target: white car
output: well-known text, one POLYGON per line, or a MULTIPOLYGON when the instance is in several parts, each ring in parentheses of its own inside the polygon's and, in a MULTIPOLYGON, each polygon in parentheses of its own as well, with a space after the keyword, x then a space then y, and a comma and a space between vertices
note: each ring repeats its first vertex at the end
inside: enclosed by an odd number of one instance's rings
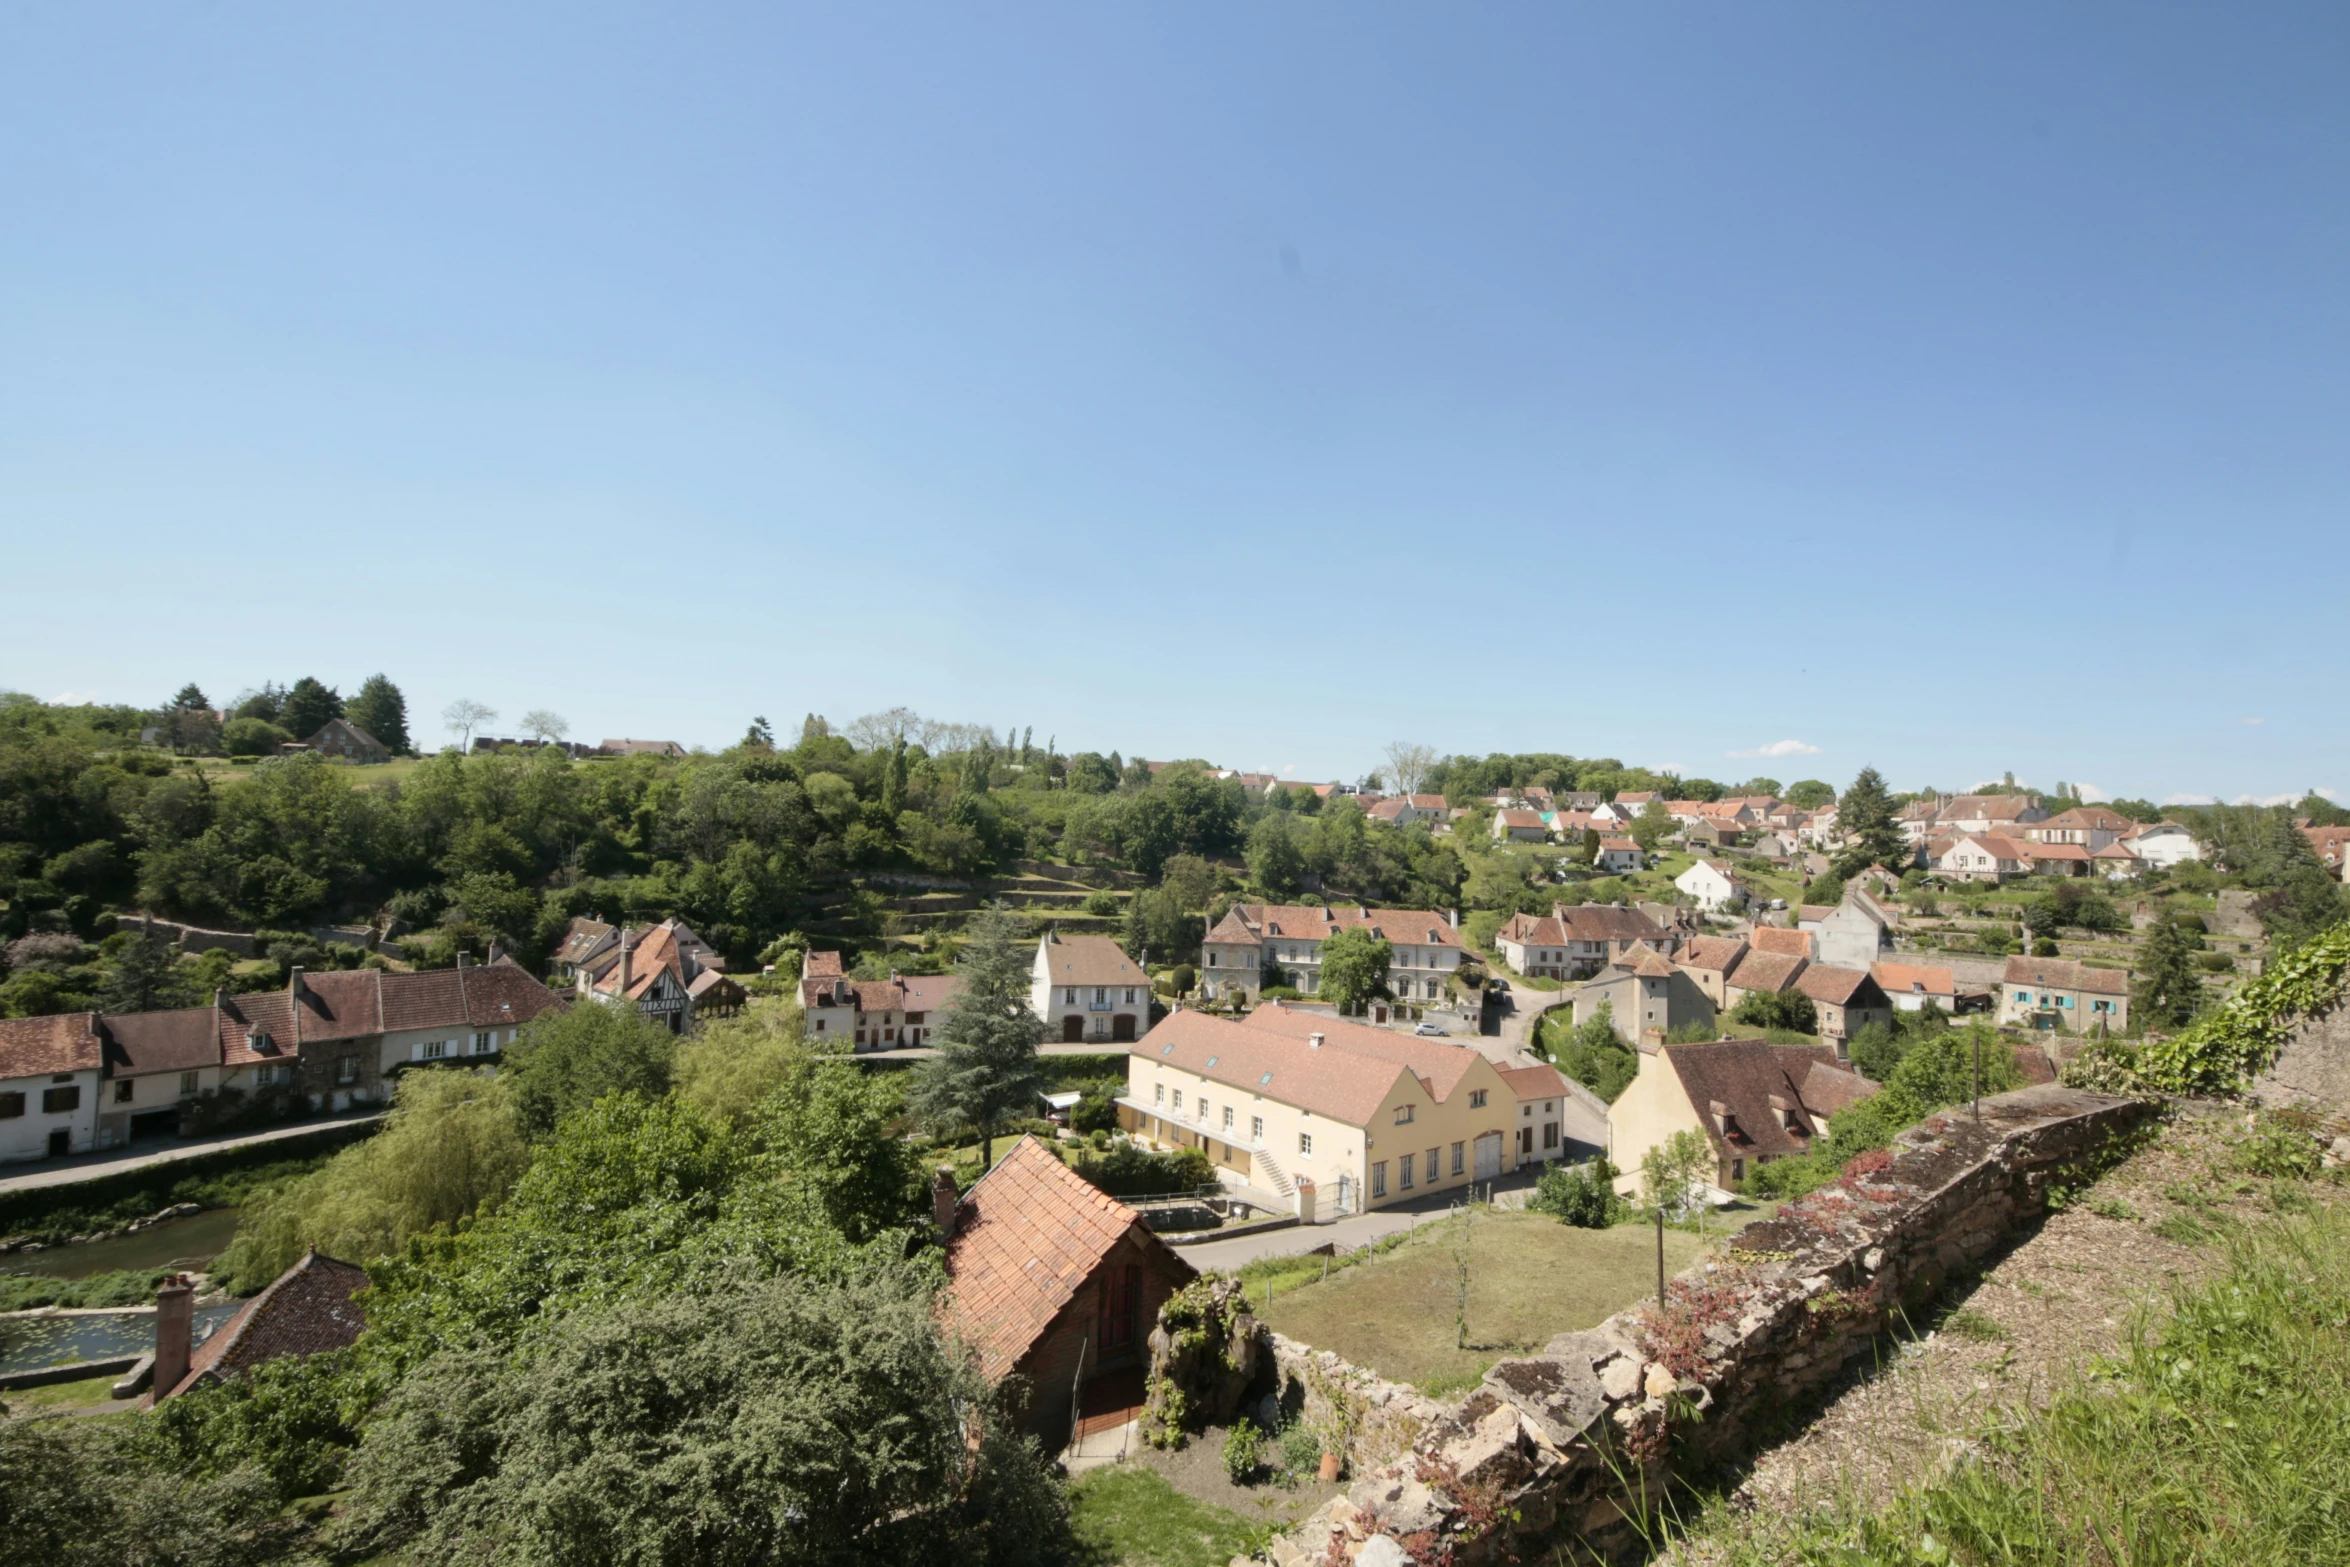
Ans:
POLYGON ((1415 1027, 1414 1034, 1423 1037, 1451 1037, 1450 1031, 1435 1023, 1424 1021, 1415 1027))

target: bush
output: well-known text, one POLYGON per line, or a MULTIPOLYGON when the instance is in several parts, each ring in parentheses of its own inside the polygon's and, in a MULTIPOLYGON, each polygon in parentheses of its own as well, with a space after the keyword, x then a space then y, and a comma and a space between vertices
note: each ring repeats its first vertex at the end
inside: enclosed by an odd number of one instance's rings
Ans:
POLYGON ((1228 1431, 1222 1447, 1222 1464, 1229 1478, 1236 1484, 1252 1484, 1263 1465, 1266 1442, 1263 1435, 1252 1422, 1244 1419, 1235 1423, 1228 1431))
POLYGON ((1598 1229, 1609 1228, 1621 1216, 1625 1206, 1615 1192, 1612 1183, 1618 1172, 1606 1159, 1600 1158, 1572 1166, 1554 1164, 1545 1170, 1527 1204, 1531 1210, 1553 1214, 1570 1226, 1598 1229))
POLYGON ((2217 974, 2234 972, 2235 967, 2234 960, 2230 955, 2216 952, 2205 952, 2196 957, 2197 966, 2205 972, 2217 974))
POLYGON ((2039 957, 2055 957, 2059 955, 2059 945, 2054 939, 2046 937, 2037 937, 2033 939, 2032 955, 2039 957))
POLYGON ((1790 990, 1781 992, 1750 991, 1743 996, 1731 1013, 1732 1021, 1748 1026, 1786 1029, 1805 1035, 1817 1034, 1818 1028, 1817 1010, 1812 998, 1799 991, 1790 990))
POLYGON ((1082 906, 1086 914, 1097 917, 1115 917, 1120 911, 1121 905, 1116 893, 1106 890, 1097 890, 1087 895, 1082 906))
POLYGON ((1816 1154, 1777 1158, 1751 1166, 1739 1189, 1745 1195, 1768 1198, 1789 1199, 1806 1194, 1835 1179, 1840 1170, 1833 1159, 1816 1154))
POLYGON ((1194 1190, 1215 1183, 1214 1168, 1204 1152, 1192 1147, 1159 1154, 1130 1142, 1117 1144, 1107 1154, 1080 1153, 1073 1167, 1081 1177, 1112 1196, 1154 1195, 1194 1190))
POLYGON ((1125 1086, 1120 1083, 1112 1085, 1088 1085, 1078 1103, 1070 1112, 1070 1129, 1081 1134, 1102 1135, 1115 1130, 1117 1126, 1115 1095, 1125 1086))
POLYGON ((222 743, 232 758, 254 758, 276 754, 279 746, 296 738, 283 729, 258 718, 231 719, 222 729, 222 743))

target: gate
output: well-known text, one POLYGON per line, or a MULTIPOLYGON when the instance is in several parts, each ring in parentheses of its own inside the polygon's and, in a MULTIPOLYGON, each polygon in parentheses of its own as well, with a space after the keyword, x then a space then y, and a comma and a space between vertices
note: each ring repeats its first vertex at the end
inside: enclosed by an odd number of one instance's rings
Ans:
POLYGON ((1475 1139, 1475 1179, 1480 1181, 1494 1179, 1500 1174, 1503 1140, 1500 1131, 1489 1131, 1475 1139))

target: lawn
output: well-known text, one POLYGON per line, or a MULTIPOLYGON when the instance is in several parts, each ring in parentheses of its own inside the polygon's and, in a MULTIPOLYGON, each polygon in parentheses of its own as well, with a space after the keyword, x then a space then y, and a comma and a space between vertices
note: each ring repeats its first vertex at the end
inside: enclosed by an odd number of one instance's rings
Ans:
MULTIPOLYGON (((1392 1251, 1318 1279, 1319 1258, 1291 1259, 1286 1291, 1280 1271, 1249 1269, 1252 1299, 1261 1299, 1267 1273, 1274 1297, 1259 1313, 1276 1331, 1428 1392, 1468 1387, 1499 1357, 1538 1350, 1552 1335, 1589 1327, 1655 1291, 1655 1232, 1636 1223, 1598 1232, 1567 1226, 1545 1215, 1483 1210, 1476 1214, 1468 1238, 1471 1279, 1467 1312, 1468 1348, 1456 1348, 1455 1220, 1426 1223, 1392 1251)), ((1676 1273, 1696 1261, 1704 1247, 1693 1233, 1666 1231, 1666 1271, 1676 1273)), ((1749 1213, 1723 1223, 1722 1233, 1756 1215, 1749 1213)))
POLYGON ((1185 1495, 1156 1473, 1131 1463, 1095 1468, 1070 1486, 1073 1527, 1091 1562, 1104 1567, 1221 1567, 1248 1549, 1249 1522, 1237 1514, 1185 1495))
POLYGON ((0 1402, 4 1402, 13 1416, 40 1412, 55 1412, 104 1403, 112 1398, 111 1388, 119 1373, 108 1373, 95 1377, 0 1393, 0 1402))

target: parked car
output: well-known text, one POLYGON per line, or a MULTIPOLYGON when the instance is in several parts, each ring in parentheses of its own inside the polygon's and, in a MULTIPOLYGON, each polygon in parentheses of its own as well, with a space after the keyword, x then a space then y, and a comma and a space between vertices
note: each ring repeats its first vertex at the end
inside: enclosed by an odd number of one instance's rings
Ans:
POLYGON ((1435 1023, 1425 1021, 1416 1026, 1413 1032, 1418 1036, 1427 1037, 1451 1037, 1450 1031, 1435 1023))

